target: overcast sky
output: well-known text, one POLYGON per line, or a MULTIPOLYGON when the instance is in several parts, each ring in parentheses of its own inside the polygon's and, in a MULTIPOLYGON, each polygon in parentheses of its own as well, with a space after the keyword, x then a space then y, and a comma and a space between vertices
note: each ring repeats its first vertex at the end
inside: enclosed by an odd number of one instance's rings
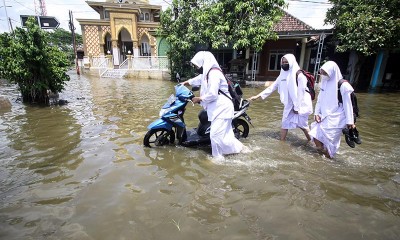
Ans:
MULTIPOLYGON (((68 24, 69 16, 69 10, 73 11, 74 22, 77 34, 82 32, 79 24, 75 19, 77 18, 90 19, 99 19, 99 14, 87 5, 85 0, 45 0, 47 16, 54 16, 60 23, 60 27, 69 30, 68 24)), ((324 20, 327 9, 331 6, 328 2, 328 0, 286 0, 289 4, 288 12, 314 28, 319 29, 332 27, 330 26, 324 26, 324 20)), ((6 8, 7 14, 11 21, 13 28, 22 26, 21 25, 20 15, 35 15, 35 0, 2 0, 0 3, 0 32, 9 32, 9 26, 6 20, 6 8)), ((164 10, 172 0, 150 0, 150 3, 156 5, 162 5, 164 10)), ((40 0, 36 0, 37 4, 40 0)), ((102 2, 101 0, 96 1, 102 2)))

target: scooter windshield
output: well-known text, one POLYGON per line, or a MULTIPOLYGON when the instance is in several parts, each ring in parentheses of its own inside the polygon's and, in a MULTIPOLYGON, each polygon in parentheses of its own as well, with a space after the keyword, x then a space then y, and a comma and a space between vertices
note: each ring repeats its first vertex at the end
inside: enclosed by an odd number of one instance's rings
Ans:
POLYGON ((176 98, 173 94, 171 94, 167 101, 167 104, 170 105, 171 105, 175 102, 176 98))
POLYGON ((179 84, 175 86, 175 95, 173 94, 169 97, 167 101, 164 105, 160 111, 159 115, 160 117, 167 113, 174 111, 183 107, 186 105, 188 99, 190 99, 193 95, 193 93, 186 87, 180 84, 179 84))
POLYGON ((163 105, 162 109, 164 109, 168 108, 172 105, 173 105, 176 99, 177 98, 173 95, 175 94, 171 94, 169 98, 168 98, 166 103, 163 105))
POLYGON ((186 87, 183 85, 179 84, 175 86, 176 97, 181 101, 186 101, 186 100, 191 98, 193 95, 192 91, 190 90, 186 87))

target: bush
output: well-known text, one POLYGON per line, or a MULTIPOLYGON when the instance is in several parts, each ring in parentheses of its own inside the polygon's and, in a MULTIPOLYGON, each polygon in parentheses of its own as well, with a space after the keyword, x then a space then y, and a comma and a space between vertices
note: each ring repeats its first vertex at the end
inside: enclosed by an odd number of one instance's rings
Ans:
POLYGON ((29 18, 26 24, 26 29, 17 28, 13 35, 8 33, 0 34, 0 57, 3 59, 0 62, 0 71, 3 77, 13 83, 17 84, 21 92, 23 101, 33 103, 42 103, 49 104, 48 91, 57 93, 63 90, 65 82, 69 80, 69 76, 66 73, 70 64, 65 53, 56 47, 48 45, 48 34, 39 28, 33 18, 29 18))

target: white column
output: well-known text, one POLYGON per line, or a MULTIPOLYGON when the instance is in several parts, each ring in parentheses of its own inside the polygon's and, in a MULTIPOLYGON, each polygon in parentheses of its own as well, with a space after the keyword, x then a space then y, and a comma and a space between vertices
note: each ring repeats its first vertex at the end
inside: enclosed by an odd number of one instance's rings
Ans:
POLYGON ((139 48, 133 48, 133 56, 135 57, 139 57, 139 48))
POLYGON ((120 62, 120 51, 118 47, 113 47, 113 62, 114 66, 119 66, 120 62))

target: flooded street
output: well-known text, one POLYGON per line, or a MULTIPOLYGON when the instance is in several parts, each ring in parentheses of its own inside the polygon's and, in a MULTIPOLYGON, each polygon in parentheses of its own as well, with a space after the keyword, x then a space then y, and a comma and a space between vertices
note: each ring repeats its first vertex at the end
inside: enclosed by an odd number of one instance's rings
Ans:
MULTIPOLYGON (((218 240, 250 239, 400 239, 400 93, 357 93, 361 118, 356 121, 363 143, 353 149, 347 146, 343 136, 340 150, 334 159, 328 159, 320 155, 309 145, 300 129, 289 131, 287 143, 278 141, 283 107, 276 92, 268 100, 252 102, 248 114, 254 120, 248 138, 241 141, 253 152, 226 157, 222 162, 210 158, 211 148, 188 148, 172 145, 159 148, 143 148, 143 139, 149 124, 158 117, 160 108, 174 91, 173 87, 176 83, 158 80, 102 79, 86 76, 78 76, 71 72, 71 80, 59 98, 69 100, 68 105, 47 107, 26 106, 17 100, 19 93, 13 85, 0 84, 0 95, 6 95, 12 102, 12 111, 0 111, 0 239, 121 239, 173 239, 177 240, 212 239, 218 240)), ((197 126, 197 114, 201 106, 188 104, 185 119, 189 127, 197 126)), ((248 87, 243 89, 245 98, 259 93, 263 88, 248 87)))

